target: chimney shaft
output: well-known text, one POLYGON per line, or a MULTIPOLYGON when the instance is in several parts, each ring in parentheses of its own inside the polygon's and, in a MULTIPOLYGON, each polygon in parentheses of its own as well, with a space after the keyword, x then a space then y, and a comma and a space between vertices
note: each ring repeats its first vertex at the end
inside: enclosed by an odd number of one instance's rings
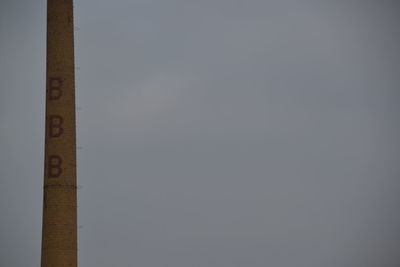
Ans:
POLYGON ((47 0, 47 44, 46 97, 45 142, 45 154, 43 214, 41 267, 77 267, 77 205, 76 182, 76 144, 75 111, 74 47, 73 0, 47 0))

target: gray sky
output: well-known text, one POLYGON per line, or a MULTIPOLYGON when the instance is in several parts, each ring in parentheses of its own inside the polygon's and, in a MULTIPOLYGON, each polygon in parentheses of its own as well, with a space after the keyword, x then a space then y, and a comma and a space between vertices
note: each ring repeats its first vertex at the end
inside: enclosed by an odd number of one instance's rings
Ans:
MULTIPOLYGON (((400 265, 400 218, 398 206, 400 189, 399 104, 400 99, 399 4, 395 1, 219 0, 83 0, 75 2, 77 89, 78 166, 79 200, 79 261, 81 267, 137 266, 144 267, 289 267, 392 267, 400 265)), ((40 260, 44 133, 46 1, 1 0, 0 8, 0 266, 15 267, 39 266, 40 260)))

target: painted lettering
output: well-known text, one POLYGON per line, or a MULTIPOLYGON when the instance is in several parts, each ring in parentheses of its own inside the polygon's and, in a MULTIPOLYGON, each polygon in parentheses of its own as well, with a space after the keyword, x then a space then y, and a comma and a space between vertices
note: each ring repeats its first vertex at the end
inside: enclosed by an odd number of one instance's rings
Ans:
POLYGON ((48 167, 47 171, 48 175, 48 178, 55 178, 59 177, 62 173, 62 167, 61 169, 62 162, 62 158, 58 155, 50 155, 48 158, 47 167, 48 167))
POLYGON ((48 121, 49 131, 49 137, 54 138, 60 137, 63 133, 64 131, 64 127, 63 129, 62 125, 64 121, 62 116, 58 115, 51 115, 48 117, 49 123, 48 121))
POLYGON ((62 88, 63 82, 63 80, 59 77, 51 77, 49 80, 49 87, 48 96, 49 100, 56 100, 60 99, 63 94, 62 88))

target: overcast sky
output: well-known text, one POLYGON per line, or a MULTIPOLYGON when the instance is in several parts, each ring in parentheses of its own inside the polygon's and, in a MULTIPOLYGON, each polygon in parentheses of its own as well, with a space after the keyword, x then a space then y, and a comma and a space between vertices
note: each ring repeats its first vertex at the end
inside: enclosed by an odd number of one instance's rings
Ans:
MULTIPOLYGON (((75 0, 75 32, 77 109, 79 208, 79 263, 81 267, 292 267, 394 267, 400 265, 400 220, 399 205, 400 183, 400 104, 399 2, 395 1, 327 0, 75 0)), ((0 267, 31 267, 40 265, 44 139, 46 0, 0 0, 0 267)))

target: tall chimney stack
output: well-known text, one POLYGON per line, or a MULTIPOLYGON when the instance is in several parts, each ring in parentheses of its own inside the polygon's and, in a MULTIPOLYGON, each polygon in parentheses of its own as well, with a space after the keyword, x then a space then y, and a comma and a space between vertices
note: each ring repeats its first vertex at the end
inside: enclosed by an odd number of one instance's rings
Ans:
POLYGON ((75 116, 74 39, 73 12, 73 0, 47 0, 47 44, 46 97, 45 142, 45 156, 43 212, 42 241, 41 267, 77 267, 77 215, 76 170, 76 139, 75 116))

